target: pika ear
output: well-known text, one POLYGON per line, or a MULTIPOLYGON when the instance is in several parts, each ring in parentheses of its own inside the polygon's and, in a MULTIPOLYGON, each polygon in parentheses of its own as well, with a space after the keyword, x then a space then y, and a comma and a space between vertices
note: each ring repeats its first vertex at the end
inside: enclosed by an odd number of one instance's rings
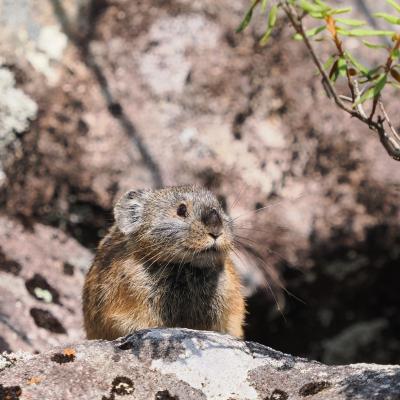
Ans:
POLYGON ((120 199, 117 203, 114 208, 114 216, 116 223, 118 227, 124 235, 137 231, 141 225, 146 195, 147 191, 141 190, 132 190, 125 193, 120 199))

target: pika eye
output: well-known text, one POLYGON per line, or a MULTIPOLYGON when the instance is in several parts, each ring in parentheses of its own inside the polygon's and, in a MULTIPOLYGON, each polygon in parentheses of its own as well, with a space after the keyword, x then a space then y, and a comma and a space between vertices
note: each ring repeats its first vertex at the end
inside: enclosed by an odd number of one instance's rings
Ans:
POLYGON ((177 209, 177 215, 183 217, 187 217, 187 209, 186 205, 182 203, 182 204, 179 205, 177 209))

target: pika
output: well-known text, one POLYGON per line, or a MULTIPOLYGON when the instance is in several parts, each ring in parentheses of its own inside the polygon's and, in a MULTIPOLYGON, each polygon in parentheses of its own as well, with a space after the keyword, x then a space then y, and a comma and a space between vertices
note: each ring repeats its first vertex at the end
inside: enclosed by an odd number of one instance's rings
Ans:
POLYGON ((230 255, 234 248, 233 221, 225 212, 214 195, 204 188, 193 186, 181 186, 152 190, 128 191, 114 207, 115 223, 99 245, 94 261, 86 276, 83 293, 83 303, 84 323, 88 339, 114 339, 140 329, 156 327, 177 327, 216 331, 242 338, 245 307, 241 284, 230 255))

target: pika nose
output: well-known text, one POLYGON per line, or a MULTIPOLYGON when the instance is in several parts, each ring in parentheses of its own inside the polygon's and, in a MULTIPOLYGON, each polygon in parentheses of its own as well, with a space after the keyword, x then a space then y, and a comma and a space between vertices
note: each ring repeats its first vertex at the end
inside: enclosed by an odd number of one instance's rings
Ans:
POLYGON ((222 221, 220 215, 216 209, 212 208, 203 213, 202 218, 202 222, 207 226, 209 235, 215 239, 217 239, 222 233, 222 221))

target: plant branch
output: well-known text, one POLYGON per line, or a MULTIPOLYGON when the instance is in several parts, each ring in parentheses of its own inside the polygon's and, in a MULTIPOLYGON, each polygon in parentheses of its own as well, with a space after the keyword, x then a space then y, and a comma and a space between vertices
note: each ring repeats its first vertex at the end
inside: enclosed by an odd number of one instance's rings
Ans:
POLYGON ((353 104, 356 104, 357 111, 365 118, 367 118, 365 111, 362 104, 361 105, 360 100, 362 93, 359 87, 359 83, 357 79, 354 79, 353 81, 353 85, 355 92, 355 99, 353 100, 353 104))
POLYGON ((386 111, 382 102, 383 101, 379 101, 379 106, 390 129, 393 135, 396 139, 396 140, 400 142, 400 136, 395 129, 386 111))
MULTIPOLYGON (((322 82, 328 93, 331 96, 338 107, 367 125, 370 129, 378 133, 382 144, 389 155, 395 160, 400 161, 400 136, 396 131, 387 114, 384 110, 382 102, 377 97, 376 102, 379 102, 380 108, 385 118, 378 116, 376 120, 372 120, 373 113, 369 119, 362 108, 356 106, 356 109, 348 107, 343 103, 342 98, 337 92, 323 67, 322 63, 317 56, 305 31, 302 20, 297 11, 287 0, 282 0, 278 3, 285 13, 296 32, 301 36, 308 51, 322 78, 322 82), (384 121, 386 121, 391 131, 391 136, 386 131, 384 125, 384 121)), ((351 88, 355 90, 355 94, 352 90, 352 97, 359 97, 358 86, 351 85, 351 88)))

